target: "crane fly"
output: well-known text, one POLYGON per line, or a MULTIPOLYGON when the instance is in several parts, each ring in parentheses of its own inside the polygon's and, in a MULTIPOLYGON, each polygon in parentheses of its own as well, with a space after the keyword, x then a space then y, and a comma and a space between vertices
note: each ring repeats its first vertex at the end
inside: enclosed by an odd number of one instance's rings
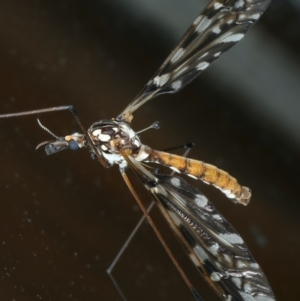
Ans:
MULTIPOLYGON (((151 99, 162 94, 178 92, 203 71, 222 54, 243 38, 248 29, 259 19, 269 4, 271 0, 212 0, 196 19, 178 44, 144 88, 122 113, 115 118, 96 122, 86 131, 80 121, 73 106, 64 106, 10 114, 0 115, 1 118, 50 112, 70 109, 83 133, 78 132, 62 137, 57 136, 39 122, 40 126, 54 137, 54 141, 46 141, 37 146, 44 146, 47 156, 68 148, 74 150, 87 148, 93 158, 97 159, 105 168, 116 164, 134 197, 139 200, 126 175, 126 169, 130 166, 153 197, 160 210, 183 245, 193 263, 212 287, 221 300, 232 301, 274 301, 275 297, 262 270, 250 253, 242 238, 237 232, 214 207, 202 193, 179 177, 157 174, 146 163, 155 163, 166 166, 177 172, 212 185, 221 190, 229 199, 238 204, 247 205, 251 196, 250 189, 240 185, 234 177, 212 165, 199 161, 152 149, 142 143, 138 134, 130 127, 134 111, 151 99)), ((196 299, 202 300, 191 284, 188 283, 196 299)), ((143 211, 148 219, 147 212, 143 211)))

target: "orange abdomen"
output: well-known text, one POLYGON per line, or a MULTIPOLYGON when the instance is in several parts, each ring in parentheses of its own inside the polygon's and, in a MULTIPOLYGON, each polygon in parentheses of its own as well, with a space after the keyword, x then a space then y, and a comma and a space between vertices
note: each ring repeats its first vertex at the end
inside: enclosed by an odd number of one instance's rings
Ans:
POLYGON ((210 184, 221 190, 228 198, 237 200, 235 201, 246 206, 250 200, 251 195, 251 191, 246 187, 242 186, 238 183, 236 179, 231 176, 226 172, 212 165, 203 162, 164 152, 154 150, 146 146, 145 150, 149 155, 145 161, 157 163, 164 165, 172 169, 177 172, 185 174, 194 178, 199 179, 208 184, 210 184))

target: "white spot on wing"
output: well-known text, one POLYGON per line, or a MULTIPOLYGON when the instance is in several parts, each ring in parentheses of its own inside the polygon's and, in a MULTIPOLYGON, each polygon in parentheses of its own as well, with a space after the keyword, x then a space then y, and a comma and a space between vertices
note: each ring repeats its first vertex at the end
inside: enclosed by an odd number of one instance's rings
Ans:
POLYGON ((202 20, 199 23, 195 29, 195 31, 199 33, 199 34, 206 30, 209 26, 211 24, 211 20, 204 16, 203 16, 202 20))
POLYGON ((195 202, 197 206, 201 207, 205 207, 207 205, 208 201, 208 200, 204 195, 198 194, 196 195, 195 196, 195 202))
POLYGON ((250 18, 256 20, 260 18, 260 14, 256 13, 258 14, 254 14, 250 16, 250 18))
POLYGON ((195 252, 201 260, 202 261, 206 260, 208 258, 207 255, 203 249, 203 248, 198 245, 197 245, 193 248, 195 252))
POLYGON ((218 34, 222 31, 221 30, 219 26, 214 26, 212 30, 213 33, 218 34))
POLYGON ((178 81, 173 82, 171 86, 175 91, 179 90, 180 89, 182 85, 182 81, 180 80, 176 80, 178 81))
POLYGON ((248 18, 249 17, 245 14, 240 14, 238 17, 239 20, 243 20, 248 18))
POLYGON ((186 51, 182 48, 179 48, 176 53, 175 53, 171 59, 171 62, 174 63, 180 59, 184 53, 186 51))
POLYGON ((210 278, 214 281, 220 281, 221 278, 220 277, 218 273, 214 272, 210 275, 210 278))
POLYGON ((160 76, 156 76, 153 80, 153 81, 156 85, 160 87, 162 86, 169 80, 170 76, 169 74, 164 74, 160 76))
POLYGON ((197 70, 205 70, 209 65, 209 63, 207 62, 203 62, 199 63, 196 67, 197 70))
POLYGON ((238 33, 236 34, 232 34, 227 37, 224 39, 222 39, 223 44, 224 43, 237 42, 241 40, 244 36, 244 34, 242 33, 238 33))
POLYGON ((216 214, 212 215, 212 218, 216 220, 221 221, 222 219, 222 218, 219 214, 216 214))
POLYGON ((180 185, 180 180, 177 178, 172 178, 171 180, 171 184, 177 187, 181 186, 180 185))
POLYGON ((238 235, 234 233, 227 233, 225 234, 219 234, 219 236, 228 242, 234 244, 243 244, 243 239, 238 235))
POLYGON ((221 3, 217 2, 215 3, 214 4, 214 9, 216 9, 216 10, 222 7, 223 5, 221 3))
POLYGON ((243 261, 239 260, 237 260, 236 264, 239 269, 243 269, 244 268, 247 266, 243 261))
POLYGON ((233 23, 235 21, 233 20, 235 19, 231 18, 227 20, 227 24, 229 24, 229 25, 233 23))
POLYGON ((201 15, 197 17, 193 23, 193 25, 197 25, 200 21, 202 17, 202 15, 201 15))
POLYGON ((250 267, 253 269, 257 269, 258 270, 259 269, 259 265, 256 263, 250 263, 250 267))
POLYGON ((209 54, 209 52, 205 52, 199 59, 201 59, 209 54))
POLYGON ((223 257, 227 262, 232 263, 231 257, 228 255, 227 254, 223 254, 223 257))
POLYGON ((210 252, 214 255, 217 256, 218 254, 219 244, 217 243, 212 244, 209 248, 210 252))
POLYGON ((255 298, 248 294, 242 291, 241 290, 240 294, 242 297, 244 301, 256 301, 258 300, 255 296, 255 298))
POLYGON ((238 0, 234 5, 235 8, 242 8, 245 4, 243 0, 238 0))
POLYGON ((275 299, 274 298, 270 298, 266 296, 256 296, 255 299, 255 301, 275 301, 275 299))
MULTIPOLYGON (((240 290, 241 287, 241 279, 236 277, 232 277, 231 280, 240 290)), ((246 298, 245 300, 247 300, 246 298)))
POLYGON ((250 293, 254 290, 253 289, 249 283, 245 283, 243 287, 243 288, 246 293, 250 293))

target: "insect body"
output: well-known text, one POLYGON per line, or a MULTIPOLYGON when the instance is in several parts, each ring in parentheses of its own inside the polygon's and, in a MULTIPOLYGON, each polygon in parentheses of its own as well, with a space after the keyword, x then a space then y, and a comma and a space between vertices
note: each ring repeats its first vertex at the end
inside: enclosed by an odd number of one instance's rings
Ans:
MULTIPOLYGON (((87 134, 93 146, 92 151, 95 156, 101 158, 101 162, 105 167, 109 167, 115 164, 119 165, 120 168, 124 168, 128 165, 122 154, 124 152, 139 162, 151 162, 165 165, 177 172, 186 174, 196 179, 200 179, 207 184, 211 184, 218 188, 226 194, 228 198, 235 199, 235 201, 245 205, 250 201, 251 193, 249 189, 238 184, 235 178, 231 177, 228 173, 212 165, 200 161, 189 159, 175 155, 159 151, 154 150, 148 146, 142 144, 138 136, 131 128, 127 122, 114 120, 104 120, 93 124, 88 130, 87 134)), ((76 133, 60 138, 56 141, 48 143, 45 148, 47 154, 49 155, 66 148, 77 149, 84 147, 88 147, 88 142, 86 135, 76 133)))
POLYGON ((271 0, 213 0, 204 10, 193 23, 178 45, 173 51, 141 92, 116 119, 104 120, 94 123, 86 132, 72 106, 59 107, 12 114, 0 115, 0 117, 7 117, 41 113, 59 110, 71 109, 83 133, 76 133, 63 137, 56 136, 40 123, 43 128, 55 137, 55 141, 45 142, 38 146, 45 145, 46 154, 50 155, 66 148, 75 149, 88 148, 93 158, 98 159, 105 168, 117 164, 125 180, 125 173, 127 166, 132 168, 152 195, 161 211, 182 243, 193 262, 221 299, 228 301, 274 301, 275 297, 262 270, 253 258, 243 240, 233 227, 220 215, 206 197, 179 177, 154 174, 144 163, 150 162, 165 165, 178 172, 212 185, 219 189, 235 202, 245 205, 249 202, 251 194, 249 189, 240 185, 232 176, 214 166, 198 161, 155 150, 141 143, 139 136, 130 126, 134 111, 149 100, 161 94, 177 92, 197 76, 222 54, 242 38, 251 25, 256 22, 267 7, 271 0))

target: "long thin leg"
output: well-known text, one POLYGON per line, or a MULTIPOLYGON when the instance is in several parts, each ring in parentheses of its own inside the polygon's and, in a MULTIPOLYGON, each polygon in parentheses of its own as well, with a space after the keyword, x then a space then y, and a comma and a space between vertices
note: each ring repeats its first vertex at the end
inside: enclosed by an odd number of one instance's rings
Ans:
POLYGON ((131 184, 125 172, 121 172, 121 174, 127 186, 132 194, 136 200, 142 211, 147 220, 154 231, 159 240, 163 246, 165 250, 182 277, 186 284, 189 288, 195 299, 195 300, 199 301, 203 301, 203 300, 199 295, 196 290, 193 286, 179 264, 171 251, 169 247, 162 236, 152 219, 149 215, 146 208, 144 206, 131 184))
POLYGON ((30 115, 34 115, 42 113, 52 112, 56 111, 69 110, 71 111, 74 110, 73 106, 69 105, 67 106, 60 106, 48 108, 43 109, 39 109, 35 110, 27 111, 20 112, 7 114, 0 114, 0 118, 8 118, 22 116, 30 115))
MULTIPOLYGON (((143 215, 128 237, 119 251, 108 268, 107 267, 107 272, 112 279, 113 279, 112 273, 115 266, 126 249, 135 235, 136 233, 139 229, 144 221, 145 221, 146 217, 147 216, 143 215)), ((187 156, 191 149, 191 147, 195 144, 190 143, 186 143, 188 144, 183 145, 186 149, 186 150, 183 155, 185 157, 187 156)), ((147 209, 147 213, 149 213, 155 204, 153 200, 150 205, 149 205, 147 209)), ((173 175, 174 175, 175 172, 174 171, 170 174, 173 175)))
MULTIPOLYGON (((134 228, 125 242, 115 257, 110 265, 107 270, 107 272, 113 283, 123 300, 125 301, 127 300, 113 275, 113 270, 128 246, 146 218, 146 215, 143 215, 137 224, 134 228)), ((182 147, 186 149, 183 155, 185 157, 187 156, 191 149, 194 145, 193 143, 187 143, 184 145, 179 147, 182 147)), ((153 200, 146 210, 146 211, 148 215, 149 213, 155 204, 153 200)), ((172 175, 176 172, 172 172, 171 175, 172 175)), ((201 301, 200 297, 197 299, 201 301)), ((177 149, 178 147, 174 148, 171 149, 177 149)))
POLYGON ((81 122, 73 105, 68 105, 66 106, 61 106, 53 107, 42 109, 33 110, 20 112, 14 113, 4 114, 0 114, 0 118, 7 118, 25 116, 30 115, 34 115, 44 113, 54 112, 59 111, 68 110, 71 112, 80 128, 83 131, 81 132, 86 132, 81 122))
MULTIPOLYGON (((132 231, 127 239, 114 259, 109 267, 108 266, 107 272, 112 279, 112 274, 111 274, 115 266, 133 238, 146 218, 144 215, 143 215, 132 231)), ((146 210, 148 214, 150 212, 155 203, 153 200, 146 210)))

